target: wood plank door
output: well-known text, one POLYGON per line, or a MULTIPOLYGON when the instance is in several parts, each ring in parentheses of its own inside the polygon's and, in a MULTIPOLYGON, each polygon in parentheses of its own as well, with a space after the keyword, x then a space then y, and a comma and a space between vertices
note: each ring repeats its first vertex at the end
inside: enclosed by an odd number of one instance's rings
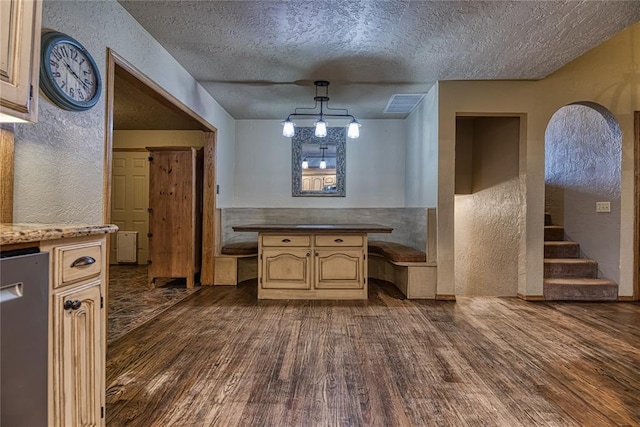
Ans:
MULTIPOLYGON (((149 164, 147 151, 113 151, 113 160, 111 219, 112 223, 118 226, 121 231, 138 231, 137 256, 138 264, 146 264, 148 259, 148 241, 147 234, 149 230, 149 215, 147 210, 149 206, 149 164)), ((116 248, 116 235, 111 235, 110 252, 111 250, 110 263, 117 263, 116 248)))

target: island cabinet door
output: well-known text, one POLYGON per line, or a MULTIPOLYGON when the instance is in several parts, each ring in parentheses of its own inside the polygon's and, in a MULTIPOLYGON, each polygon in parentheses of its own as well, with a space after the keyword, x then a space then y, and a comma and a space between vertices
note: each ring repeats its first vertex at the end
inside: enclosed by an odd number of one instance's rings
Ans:
POLYGON ((264 289, 311 289, 311 262, 310 264, 311 250, 308 248, 274 248, 272 249, 264 249, 262 253, 262 277, 260 286, 264 289))
POLYGON ((53 406, 53 426, 95 426, 103 424, 101 411, 102 369, 101 359, 98 355, 102 353, 101 326, 102 328, 100 281, 95 281, 80 287, 57 293, 54 298, 53 329, 54 333, 53 368, 53 406))
POLYGON ((316 249, 315 254, 315 285, 316 289, 360 289, 364 287, 364 254, 361 248, 348 249, 343 247, 339 250, 333 249, 316 249))

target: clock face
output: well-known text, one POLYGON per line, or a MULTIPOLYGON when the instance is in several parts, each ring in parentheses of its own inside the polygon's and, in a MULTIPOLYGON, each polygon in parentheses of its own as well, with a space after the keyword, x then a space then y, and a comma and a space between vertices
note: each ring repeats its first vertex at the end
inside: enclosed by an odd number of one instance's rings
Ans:
POLYGON ((44 33, 42 41, 41 85, 46 96, 61 107, 69 110, 80 111, 88 109, 95 105, 100 95, 101 83, 98 69, 92 57, 80 43, 70 37, 60 33, 44 33))

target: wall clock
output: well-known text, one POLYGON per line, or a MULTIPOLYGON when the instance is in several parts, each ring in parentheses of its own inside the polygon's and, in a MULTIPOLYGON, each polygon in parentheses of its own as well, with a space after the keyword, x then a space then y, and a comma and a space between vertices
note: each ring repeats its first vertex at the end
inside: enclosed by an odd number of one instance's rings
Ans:
POLYGON ((99 70, 94 60, 87 50, 77 41, 71 37, 59 32, 48 32, 42 34, 41 45, 40 86, 45 95, 54 103, 64 109, 72 111, 81 111, 88 110, 96 104, 100 96, 101 90, 101 80, 99 70))

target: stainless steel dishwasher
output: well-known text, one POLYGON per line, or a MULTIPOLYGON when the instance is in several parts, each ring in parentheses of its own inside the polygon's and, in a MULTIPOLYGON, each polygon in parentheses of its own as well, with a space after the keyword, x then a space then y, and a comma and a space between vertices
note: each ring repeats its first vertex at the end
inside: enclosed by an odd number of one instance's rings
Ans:
POLYGON ((22 426, 37 427, 47 425, 48 303, 48 284, 49 254, 34 249, 0 253, 0 427, 22 426))

